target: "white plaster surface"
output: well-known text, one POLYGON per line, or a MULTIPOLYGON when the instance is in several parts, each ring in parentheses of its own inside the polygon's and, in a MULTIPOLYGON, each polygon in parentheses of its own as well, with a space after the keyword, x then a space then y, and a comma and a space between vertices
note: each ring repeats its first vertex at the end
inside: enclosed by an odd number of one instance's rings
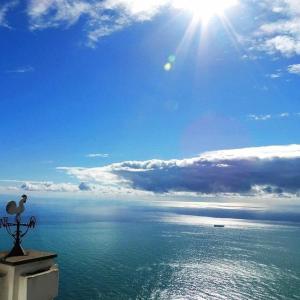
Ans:
POLYGON ((58 270, 56 266, 53 266, 51 269, 44 272, 39 273, 27 276, 20 276, 19 283, 19 295, 18 300, 51 300, 58 296, 58 270))

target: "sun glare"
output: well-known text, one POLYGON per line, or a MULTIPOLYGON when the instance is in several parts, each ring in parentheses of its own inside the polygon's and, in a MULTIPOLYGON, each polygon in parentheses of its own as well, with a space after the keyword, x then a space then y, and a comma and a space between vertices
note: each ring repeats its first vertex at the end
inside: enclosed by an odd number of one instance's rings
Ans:
POLYGON ((174 0, 173 4, 176 9, 180 9, 189 11, 193 16, 195 18, 200 20, 204 22, 208 21, 212 16, 217 15, 223 15, 224 11, 228 8, 233 6, 237 4, 238 0, 174 0))

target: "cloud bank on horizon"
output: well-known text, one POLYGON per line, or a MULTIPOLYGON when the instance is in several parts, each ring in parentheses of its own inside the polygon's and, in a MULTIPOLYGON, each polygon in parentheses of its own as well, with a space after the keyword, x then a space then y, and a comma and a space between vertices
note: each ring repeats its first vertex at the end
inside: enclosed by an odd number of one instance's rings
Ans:
POLYGON ((146 161, 126 161, 112 164, 101 167, 88 168, 78 167, 58 167, 57 169, 64 172, 77 180, 79 183, 25 182, 21 184, 21 189, 28 191, 53 192, 91 192, 95 194, 103 193, 107 195, 129 194, 137 196, 155 194, 179 195, 201 196, 249 196, 254 197, 259 196, 300 197, 300 145, 287 145, 285 146, 269 146, 205 152, 194 158, 166 160, 153 159, 146 161))

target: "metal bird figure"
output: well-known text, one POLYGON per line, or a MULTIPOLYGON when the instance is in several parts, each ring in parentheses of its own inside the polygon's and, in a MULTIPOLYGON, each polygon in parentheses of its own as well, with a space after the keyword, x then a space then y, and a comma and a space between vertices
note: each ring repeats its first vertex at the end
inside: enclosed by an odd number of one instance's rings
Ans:
POLYGON ((0 219, 0 228, 4 227, 8 233, 14 240, 14 246, 12 250, 5 257, 23 256, 27 254, 26 253, 21 246, 22 239, 27 233, 30 228, 34 228, 36 224, 36 220, 35 217, 31 217, 27 223, 22 223, 21 219, 21 215, 25 210, 24 202, 25 204, 27 200, 27 195, 22 195, 18 207, 15 201, 11 201, 7 204, 6 209, 7 213, 15 216, 15 222, 9 222, 7 217, 0 219))
POLYGON ((20 202, 19 200, 19 204, 18 208, 17 205, 15 201, 11 201, 7 204, 6 208, 6 212, 9 214, 14 215, 16 214, 18 216, 25 211, 25 208, 24 203, 26 203, 27 197, 26 195, 22 195, 21 198, 20 202))

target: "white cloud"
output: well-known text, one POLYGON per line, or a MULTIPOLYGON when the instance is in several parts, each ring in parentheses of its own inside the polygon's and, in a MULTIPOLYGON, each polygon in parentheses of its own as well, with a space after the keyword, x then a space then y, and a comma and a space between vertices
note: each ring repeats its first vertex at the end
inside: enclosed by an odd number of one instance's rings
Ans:
POLYGON ((268 76, 272 79, 276 79, 281 77, 281 73, 274 73, 272 74, 271 74, 268 76))
MULTIPOLYGON (((151 20, 165 9, 184 9, 188 0, 179 2, 185 3, 178 6, 178 0, 68 0, 29 0, 27 7, 27 14, 29 18, 30 28, 34 30, 57 27, 69 27, 81 20, 84 25, 84 31, 87 36, 87 44, 93 46, 101 38, 120 30, 133 24, 151 20)), ((300 30, 299 26, 300 18, 299 0, 263 0, 261 1, 246 1, 252 6, 258 4, 259 14, 263 8, 267 12, 265 21, 260 24, 256 31, 256 49, 272 54, 280 53, 285 56, 300 55, 300 30)), ((5 25, 5 16, 10 8, 18 3, 17 0, 12 2, 8 2, 0 7, 0 24, 5 25)), ((259 23, 261 18, 255 18, 255 22, 259 23)), ((258 57, 252 54, 251 57, 258 57)))
POLYGON ((13 1, 9 1, 3 4, 0 4, 0 26, 4 26, 5 27, 10 28, 9 24, 8 24, 6 19, 7 15, 7 13, 17 5, 19 1, 15 0, 16 1, 11 0, 13 1))
POLYGON ((87 154, 86 157, 91 158, 108 158, 109 156, 109 154, 105 153, 89 153, 91 154, 87 154))
POLYGON ((281 20, 276 22, 263 24, 260 28, 260 33, 265 33, 263 34, 272 36, 270 35, 278 34, 290 36, 298 36, 300 33, 300 29, 298 25, 299 25, 300 18, 298 19, 293 19, 281 20))
POLYGON ((261 115, 250 114, 249 116, 248 114, 249 119, 257 121, 265 121, 270 119, 273 117, 269 114, 261 115))
POLYGON ((277 197, 281 198, 292 197, 300 197, 300 145, 288 145, 286 146, 270 146, 205 152, 194 158, 166 160, 153 159, 146 161, 126 161, 101 167, 90 168, 68 167, 61 167, 57 169, 76 179, 78 183, 62 182, 58 183, 42 181, 20 180, 1 180, 0 189, 7 191, 27 191, 44 194, 52 193, 70 195, 90 195, 94 197, 99 197, 125 199, 149 199, 154 196, 156 200, 162 197, 170 199, 200 197, 198 196, 213 197, 261 197, 268 198, 277 197))
POLYGON ((134 16, 137 20, 142 21, 149 20, 160 11, 160 9, 170 3, 170 0, 150 0, 146 1, 134 0, 106 0, 103 5, 106 9, 117 10, 119 9, 123 11, 127 14, 131 16, 134 16))
POLYGON ((93 47, 97 41, 103 37, 125 28, 133 24, 151 20, 165 9, 183 10, 186 6, 186 2, 194 2, 194 0, 181 1, 176 0, 93 0, 30 0, 27 11, 30 19, 30 27, 33 30, 62 26, 68 27, 73 25, 80 19, 84 20, 85 28, 88 40, 87 44, 93 47))
MULTIPOLYGON (((288 66, 288 72, 293 74, 300 75, 300 64, 295 64, 288 66)), ((300 27, 300 24, 299 25, 300 27)))
POLYGON ((286 118, 290 116, 290 114, 286 112, 279 114, 279 117, 282 118, 286 118))
POLYGON ((280 119, 289 118, 297 115, 297 113, 281 112, 283 113, 275 114, 264 114, 260 115, 252 114, 248 115, 248 117, 250 120, 257 121, 265 121, 275 119, 280 119))
POLYGON ((65 25, 69 26, 77 22, 80 17, 84 14, 89 12, 92 7, 93 6, 86 1, 58 0, 30 0, 28 6, 28 14, 30 18, 31 26, 32 29, 39 29, 51 27, 56 27, 61 25, 65 25))
POLYGON ((101 38, 126 27, 135 22, 142 22, 150 20, 164 7, 172 1, 170 0, 150 0, 146 1, 134 0, 108 0, 98 1, 76 0, 29 0, 28 13, 32 30, 62 26, 70 26, 77 22, 81 17, 85 17, 85 25, 88 38, 88 43, 91 47, 101 38))
POLYGON ((5 71, 7 72, 5 73, 24 73, 33 72, 34 70, 35 69, 31 66, 23 66, 25 67, 21 67, 14 69, 5 71))
POLYGON ((84 194, 88 193, 94 197, 117 197, 121 199, 134 196, 146 197, 151 195, 152 193, 141 191, 136 191, 131 188, 128 188, 122 185, 102 184, 95 182, 89 182, 85 181, 77 183, 61 182, 55 183, 51 181, 43 181, 23 180, 9 179, 3 180, 3 178, 0 182, 0 191, 4 192, 8 192, 13 191, 37 193, 43 195, 54 193, 58 195, 64 194, 64 196, 73 195, 84 194))
POLYGON ((261 25, 256 34, 258 38, 255 43, 258 45, 257 49, 272 55, 279 53, 280 54, 288 57, 296 55, 300 55, 300 1, 296 0, 266 0, 263 2, 265 5, 265 9, 272 14, 272 19, 277 20, 271 22, 267 21, 261 25))
POLYGON ((300 39, 299 41, 294 38, 290 36, 282 35, 278 35, 274 37, 266 40, 265 41, 260 47, 260 51, 261 50, 265 51, 270 54, 275 54, 278 52, 283 55, 289 57, 295 55, 299 55, 300 53, 300 39))
POLYGON ((207 152, 194 158, 178 160, 171 160, 127 161, 96 168, 75 168, 63 167, 57 168, 85 183, 82 189, 89 190, 91 185, 98 186, 102 188, 114 189, 118 187, 130 191, 141 191, 162 194, 183 192, 210 195, 255 195, 258 190, 268 194, 284 195, 282 194, 299 195, 300 187, 300 145, 288 145, 238 149, 207 152))
POLYGON ((73 184, 69 183, 61 183, 45 182, 27 181, 23 183, 22 183, 20 187, 22 189, 26 191, 37 192, 77 192, 80 190, 79 189, 78 185, 73 184))

